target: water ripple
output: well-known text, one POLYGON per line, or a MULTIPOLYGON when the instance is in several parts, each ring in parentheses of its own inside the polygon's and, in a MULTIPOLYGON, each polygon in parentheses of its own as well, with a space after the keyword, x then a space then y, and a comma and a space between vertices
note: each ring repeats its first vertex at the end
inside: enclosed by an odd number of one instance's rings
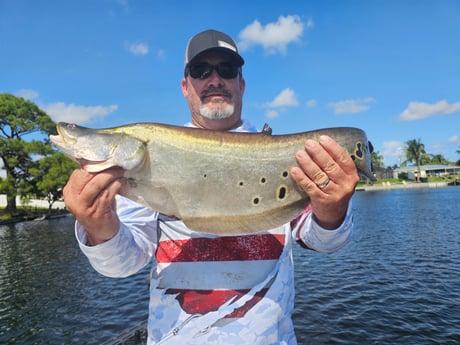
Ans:
MULTIPOLYGON (((296 298, 294 319, 299 345, 334 344, 415 344, 460 344, 460 211, 460 187, 448 188, 357 193, 354 199, 355 229, 352 242, 337 254, 325 255, 295 248, 296 298)), ((144 320, 147 315, 148 296, 147 285, 148 268, 133 277, 121 279, 106 278, 96 273, 79 251, 73 235, 73 220, 69 218, 51 221, 22 223, 14 226, 0 226, 0 344, 35 345, 97 345, 144 320)))
POLYGON ((398 191, 369 193, 359 193, 355 196, 354 205, 356 231, 352 242, 341 252, 327 256, 313 254, 299 250, 295 251, 297 290, 296 306, 294 315, 299 344, 355 344, 359 343, 374 344, 455 344, 460 341, 460 255, 458 250, 460 241, 459 227, 460 213, 447 205, 460 205, 460 188, 446 188, 437 190, 398 191))

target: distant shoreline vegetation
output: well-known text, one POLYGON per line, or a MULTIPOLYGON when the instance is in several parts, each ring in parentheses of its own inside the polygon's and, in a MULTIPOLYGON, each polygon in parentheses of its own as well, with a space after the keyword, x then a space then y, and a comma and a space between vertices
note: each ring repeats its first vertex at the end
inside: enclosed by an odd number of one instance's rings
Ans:
POLYGON ((59 217, 68 215, 70 213, 65 209, 52 209, 51 212, 48 208, 44 208, 25 206, 17 206, 17 212, 14 214, 7 212, 5 207, 0 208, 0 225, 4 225, 36 220, 49 219, 57 218, 59 217))
POLYGON ((34 199, 24 200, 19 197, 16 198, 17 207, 15 212, 12 213, 7 210, 7 204, 6 195, 0 194, 0 225, 5 224, 30 220, 38 218, 52 217, 56 215, 65 214, 68 212, 63 201, 58 201, 54 202, 50 209, 49 202, 45 200, 34 199))
POLYGON ((356 191, 384 190, 387 189, 400 189, 423 188, 432 188, 452 186, 460 186, 460 174, 455 174, 453 175, 435 176, 431 176, 424 179, 423 178, 423 182, 417 182, 417 181, 400 178, 387 178, 379 179, 373 182, 371 181, 361 180, 356 187, 356 191))

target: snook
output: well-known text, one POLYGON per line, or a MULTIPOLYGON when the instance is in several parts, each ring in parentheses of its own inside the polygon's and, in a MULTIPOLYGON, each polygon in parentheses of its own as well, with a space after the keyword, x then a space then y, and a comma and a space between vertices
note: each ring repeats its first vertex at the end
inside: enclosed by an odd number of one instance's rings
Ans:
POLYGON ((353 159, 360 174, 374 180, 370 167, 370 145, 363 130, 353 128, 332 128, 287 135, 272 135, 261 133, 233 133, 150 123, 141 123, 106 129, 91 129, 71 124, 59 123, 57 127, 59 135, 50 137, 51 141, 67 156, 79 162, 83 168, 90 172, 98 172, 113 166, 123 167, 128 184, 122 195, 162 213, 182 219, 187 226, 196 231, 224 235, 250 233, 274 228, 290 221, 303 211, 309 203, 309 198, 296 184, 290 176, 290 168, 296 165, 295 153, 303 148, 307 139, 318 140, 320 135, 329 135, 346 149, 353 159))

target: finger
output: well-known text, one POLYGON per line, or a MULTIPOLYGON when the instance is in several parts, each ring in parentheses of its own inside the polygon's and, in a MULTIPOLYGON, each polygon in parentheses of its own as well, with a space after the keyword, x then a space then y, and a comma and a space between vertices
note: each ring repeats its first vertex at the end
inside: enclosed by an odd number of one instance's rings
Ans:
POLYGON ((330 177, 335 180, 335 182, 345 194, 352 195, 359 180, 357 169, 355 164, 349 153, 335 141, 329 137, 325 136, 322 136, 319 141, 321 146, 326 150, 333 160, 337 170, 332 169, 328 171, 328 169, 324 168, 330 177))
POLYGON ((68 194, 79 194, 93 177, 94 174, 91 174, 87 172, 83 169, 77 169, 72 172, 72 173, 65 187, 64 188, 65 191, 68 191, 68 194))
POLYGON ((305 192, 310 193, 320 190, 318 186, 324 183, 328 180, 328 176, 319 167, 305 151, 298 151, 296 154, 296 159, 299 167, 293 167, 291 170, 291 176, 296 182, 305 192))
POLYGON ((299 151, 296 156, 299 166, 303 169, 305 173, 316 185, 320 185, 324 183, 328 180, 330 171, 334 170, 334 162, 328 153, 318 142, 311 140, 307 140, 305 144, 305 151, 299 151))
POLYGON ((301 168, 297 167, 292 167, 290 171, 292 177, 298 186, 301 188, 308 194, 312 193, 317 190, 317 187, 315 183, 309 178, 308 177, 301 168))
POLYGON ((86 185, 80 194, 87 207, 92 205, 98 200, 104 204, 112 201, 112 200, 119 191, 121 189, 123 176, 123 171, 120 169, 110 169, 93 175, 86 185))
POLYGON ((319 143, 329 155, 335 164, 333 164, 330 166, 324 166, 324 170, 325 170, 327 174, 333 176, 337 171, 342 170, 347 174, 351 174, 356 173, 356 168, 354 163, 348 152, 334 140, 328 136, 322 135, 319 140, 319 143))

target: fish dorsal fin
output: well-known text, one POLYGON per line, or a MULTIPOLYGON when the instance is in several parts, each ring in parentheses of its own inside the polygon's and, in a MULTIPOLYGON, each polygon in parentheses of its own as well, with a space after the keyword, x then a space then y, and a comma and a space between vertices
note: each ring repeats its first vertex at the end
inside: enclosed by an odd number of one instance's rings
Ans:
POLYGON ((270 135, 272 134, 272 129, 269 125, 268 123, 265 123, 263 128, 262 131, 263 134, 270 135))

